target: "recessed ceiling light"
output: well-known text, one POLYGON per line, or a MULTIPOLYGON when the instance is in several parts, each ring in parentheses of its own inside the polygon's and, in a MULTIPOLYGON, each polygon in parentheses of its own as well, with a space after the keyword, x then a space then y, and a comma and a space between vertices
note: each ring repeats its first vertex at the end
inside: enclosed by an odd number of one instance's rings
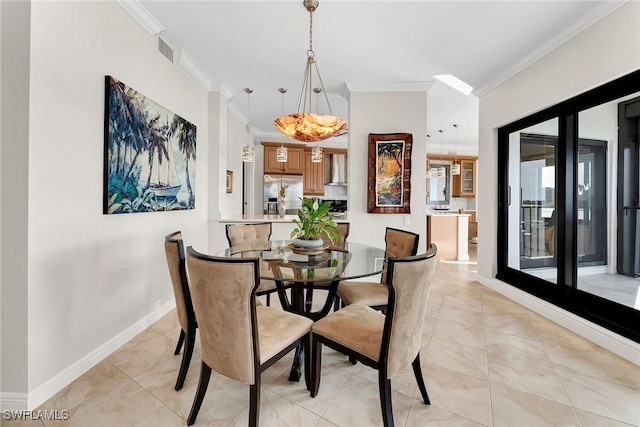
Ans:
POLYGON ((442 75, 438 75, 432 76, 435 78, 453 88, 466 95, 468 95, 473 91, 473 87, 454 76, 450 74, 444 74, 442 75))

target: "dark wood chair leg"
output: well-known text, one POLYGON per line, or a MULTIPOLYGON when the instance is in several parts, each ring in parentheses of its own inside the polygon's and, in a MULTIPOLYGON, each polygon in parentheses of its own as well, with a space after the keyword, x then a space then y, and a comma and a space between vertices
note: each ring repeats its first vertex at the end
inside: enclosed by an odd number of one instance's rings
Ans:
POLYGON ((266 306, 270 307, 270 297, 271 293, 267 293, 266 296, 266 306))
POLYGON ((309 314, 312 310, 313 296, 313 288, 311 287, 307 289, 305 297, 305 312, 309 314))
POLYGON ((392 409, 391 390, 391 381, 386 378, 386 371, 382 369, 378 371, 379 377, 379 390, 381 407, 382 411, 383 423, 384 427, 394 427, 394 422, 392 409))
POLYGON ((340 298, 336 295, 335 299, 334 300, 334 312, 339 310, 340 308, 340 298))
POLYGON ((249 427, 257 427, 259 422, 260 400, 261 385, 260 380, 260 374, 256 372, 255 383, 250 386, 250 400, 249 427))
POLYGON ((412 363, 413 371, 424 402, 425 404, 430 405, 430 401, 427 392, 424 382, 420 364, 419 353, 418 354, 412 363))
POLYGON ((203 362, 202 361, 201 368, 200 378, 196 394, 194 400, 187 422, 188 425, 193 425, 197 417, 199 411, 201 407, 207 389, 211 374, 212 369, 203 362))
POLYGON ((185 332, 184 329, 181 329, 177 344, 175 351, 174 350, 174 355, 178 355, 179 354, 184 341, 185 336, 185 332))
POLYGON ((312 381, 312 386, 310 392, 311 397, 314 398, 318 394, 320 383, 321 373, 322 345, 319 341, 316 336, 312 334, 312 345, 310 359, 313 359, 309 363, 313 366, 311 375, 312 381))
POLYGON ((193 352, 195 343, 195 336, 196 334, 195 329, 187 331, 186 335, 185 346, 183 353, 183 355, 178 377, 175 386, 176 391, 180 390, 183 387, 192 357, 193 352))
POLYGON ((357 364, 357 360, 351 355, 349 355, 348 358, 350 363, 353 365, 357 364))
POLYGON ((310 332, 302 338, 302 342, 305 356, 304 359, 305 380, 305 384, 308 391, 312 392, 313 386, 312 370, 313 356, 311 351, 310 338, 310 332))

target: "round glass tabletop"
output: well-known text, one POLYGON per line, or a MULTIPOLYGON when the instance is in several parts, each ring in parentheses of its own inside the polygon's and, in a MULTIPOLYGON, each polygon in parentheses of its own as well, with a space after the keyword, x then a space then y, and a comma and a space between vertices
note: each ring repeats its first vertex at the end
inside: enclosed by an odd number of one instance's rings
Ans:
POLYGON ((290 240, 274 240, 269 242, 255 243, 250 243, 232 247, 217 253, 216 256, 240 258, 258 258, 260 263, 260 278, 270 280, 294 278, 305 282, 352 279, 374 275, 382 272, 386 269, 385 258, 387 254, 383 249, 356 243, 345 243, 344 247, 328 247, 318 253, 309 254, 303 250, 293 249, 290 240))

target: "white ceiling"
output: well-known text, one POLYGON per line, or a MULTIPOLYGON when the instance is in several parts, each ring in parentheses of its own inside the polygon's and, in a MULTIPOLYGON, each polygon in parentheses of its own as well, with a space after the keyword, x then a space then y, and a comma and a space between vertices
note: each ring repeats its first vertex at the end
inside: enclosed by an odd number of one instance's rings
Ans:
MULTIPOLYGON (((475 88, 472 95, 464 96, 440 83, 435 83, 429 92, 428 127, 439 147, 438 129, 445 129, 445 151, 453 149, 453 123, 459 123, 458 146, 461 151, 474 151, 477 146, 477 98, 624 3, 620 1, 370 1, 320 0, 320 4, 313 16, 315 58, 334 113, 347 119, 346 85, 374 84, 380 87, 433 81, 436 74, 453 74, 475 88)), ((289 90, 284 99, 284 113, 294 112, 305 64, 309 38, 309 14, 300 0, 262 1, 118 1, 152 33, 160 35, 173 49, 182 51, 181 62, 210 90, 229 90, 232 96, 230 102, 240 115, 247 117, 247 96, 242 88, 252 87, 250 123, 258 135, 266 137, 279 135, 271 123, 281 112, 281 96, 277 89, 282 86, 289 90)))

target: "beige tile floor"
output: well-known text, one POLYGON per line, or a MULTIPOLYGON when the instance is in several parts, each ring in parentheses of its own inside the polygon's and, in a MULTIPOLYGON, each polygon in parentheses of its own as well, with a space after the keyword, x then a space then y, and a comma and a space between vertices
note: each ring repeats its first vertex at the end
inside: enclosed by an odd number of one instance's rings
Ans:
MULTIPOLYGON (((425 380, 432 404, 428 406, 422 403, 410 368, 392 380, 394 417, 398 426, 562 426, 605 427, 640 426, 640 368, 497 294, 474 281, 476 267, 473 262, 462 264, 439 262, 431 292, 425 322, 421 355, 425 380)), ((178 333, 175 313, 171 312, 42 405, 39 409, 69 409, 71 417, 67 422, 3 422, 2 426, 114 426, 159 427, 184 426, 195 392, 199 371, 199 353, 195 353, 184 388, 179 393, 173 389, 181 357, 172 355, 178 333)), ((292 357, 286 357, 264 373, 260 420, 262 426, 283 426, 350 427, 382 425, 375 371, 359 364, 353 367, 341 354, 324 349, 321 390, 315 399, 310 398, 303 384, 286 381, 292 357)), ((247 426, 249 387, 214 373, 196 426, 247 426)))

